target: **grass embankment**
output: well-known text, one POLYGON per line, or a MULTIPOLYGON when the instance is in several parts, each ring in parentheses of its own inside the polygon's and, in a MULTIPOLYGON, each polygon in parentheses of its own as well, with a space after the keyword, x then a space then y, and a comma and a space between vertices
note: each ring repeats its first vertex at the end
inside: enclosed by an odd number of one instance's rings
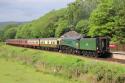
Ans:
POLYGON ((24 63, 24 64, 31 65, 34 67, 35 67, 36 71, 41 72, 54 74, 56 76, 61 76, 65 78, 78 80, 79 81, 82 83, 124 83, 125 79, 125 66, 120 64, 105 62, 92 60, 90 59, 82 58, 82 59, 78 57, 66 54, 57 53, 44 51, 29 49, 25 48, 13 47, 14 46, 1 45, 0 48, 0 57, 3 57, 9 60, 9 59, 17 61, 20 61, 24 63))
POLYGON ((22 65, 22 63, 19 63, 8 60, 8 61, 4 59, 0 59, 0 83, 74 83, 76 82, 67 79, 61 78, 57 76, 55 76, 48 74, 40 73, 35 71, 34 68, 26 66, 27 65, 22 65))

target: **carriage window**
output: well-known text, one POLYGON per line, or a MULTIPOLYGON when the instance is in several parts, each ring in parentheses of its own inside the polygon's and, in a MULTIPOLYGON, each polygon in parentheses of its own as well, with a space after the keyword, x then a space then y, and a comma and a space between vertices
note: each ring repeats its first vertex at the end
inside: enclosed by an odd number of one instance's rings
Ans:
POLYGON ((55 44, 55 42, 52 43, 55 44))

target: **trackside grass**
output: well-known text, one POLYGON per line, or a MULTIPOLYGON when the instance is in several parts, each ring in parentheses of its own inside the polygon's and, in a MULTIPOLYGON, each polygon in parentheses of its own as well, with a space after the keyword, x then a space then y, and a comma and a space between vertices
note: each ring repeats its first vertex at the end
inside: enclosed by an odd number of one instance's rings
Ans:
POLYGON ((75 81, 67 80, 69 79, 60 78, 59 76, 55 76, 53 75, 47 74, 36 72, 34 68, 24 65, 21 65, 23 64, 18 62, 14 62, 10 60, 8 60, 8 61, 4 59, 0 59, 0 83, 76 83, 75 81))
POLYGON ((19 61, 23 62, 23 64, 31 66, 35 68, 37 72, 48 73, 52 74, 56 76, 60 76, 65 78, 66 79, 73 79, 77 81, 75 82, 86 83, 124 83, 125 81, 125 65, 123 65, 116 63, 112 63, 100 61, 93 60, 85 58, 79 58, 79 57, 67 54, 57 53, 44 51, 31 49, 26 48, 16 47, 6 45, 2 45, 1 43, 0 48, 0 56, 1 58, 5 58, 7 60, 19 61))

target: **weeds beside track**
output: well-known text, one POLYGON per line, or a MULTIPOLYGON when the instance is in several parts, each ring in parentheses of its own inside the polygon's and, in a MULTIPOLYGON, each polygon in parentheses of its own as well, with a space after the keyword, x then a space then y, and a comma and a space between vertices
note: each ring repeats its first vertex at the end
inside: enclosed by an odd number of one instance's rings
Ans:
POLYGON ((36 71, 47 73, 53 73, 51 74, 62 76, 67 78, 74 79, 81 81, 81 83, 116 83, 124 83, 125 81, 125 66, 121 64, 115 63, 111 63, 109 62, 96 60, 82 57, 76 56, 70 54, 66 54, 51 52, 37 50, 25 48, 16 47, 5 45, 1 45, 0 48, 0 57, 4 57, 4 58, 18 61, 22 61, 24 64, 33 65, 31 66, 35 67, 36 71))

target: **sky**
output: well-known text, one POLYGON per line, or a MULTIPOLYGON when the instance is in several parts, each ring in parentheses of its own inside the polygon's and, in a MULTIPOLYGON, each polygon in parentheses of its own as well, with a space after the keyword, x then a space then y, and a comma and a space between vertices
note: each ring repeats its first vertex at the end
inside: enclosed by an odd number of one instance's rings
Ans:
POLYGON ((22 22, 26 21, 30 21, 38 18, 48 12, 54 9, 58 9, 66 7, 68 3, 75 1, 76 0, 0 0, 0 22, 15 21, 22 22))

